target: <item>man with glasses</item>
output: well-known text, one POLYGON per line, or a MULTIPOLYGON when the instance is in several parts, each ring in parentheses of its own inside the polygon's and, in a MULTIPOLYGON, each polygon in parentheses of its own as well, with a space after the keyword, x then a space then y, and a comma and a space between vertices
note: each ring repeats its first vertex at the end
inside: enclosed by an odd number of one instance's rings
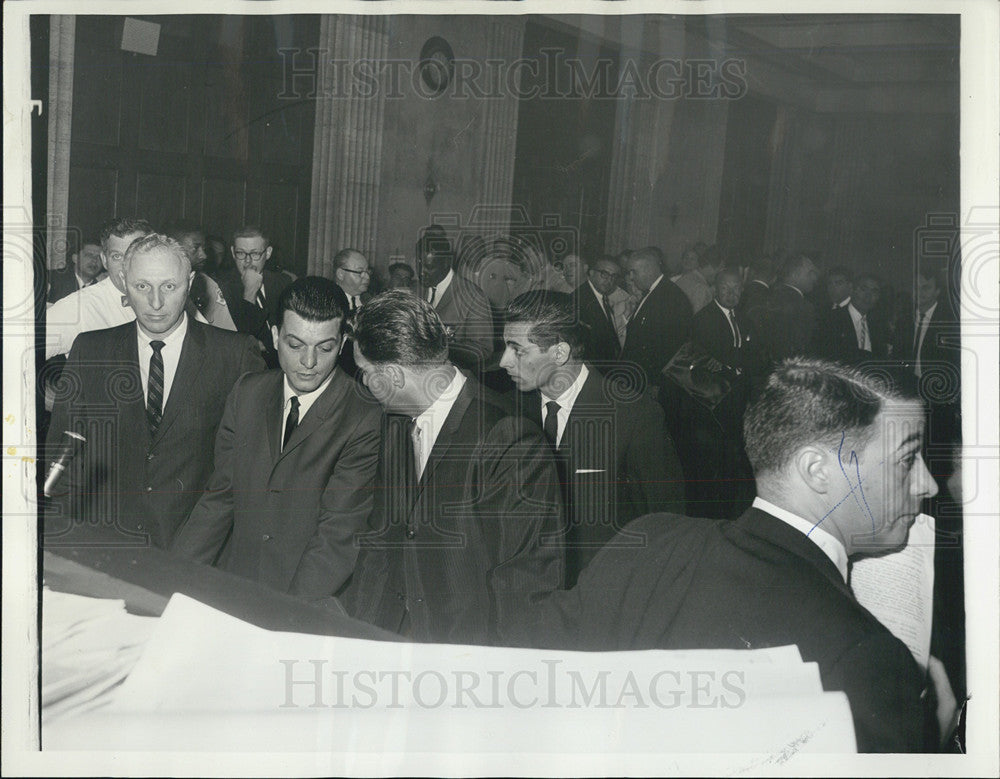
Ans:
POLYGON ((580 322, 584 325, 585 358, 590 362, 607 363, 618 359, 621 349, 614 303, 612 297, 616 292, 619 302, 624 294, 617 286, 620 270, 617 264, 609 258, 601 258, 591 265, 587 265, 586 280, 575 290, 576 308, 580 322))
POLYGON ((291 275, 265 268, 274 248, 259 227, 247 225, 235 230, 231 250, 239 276, 220 279, 220 285, 227 300, 232 317, 238 331, 253 335, 260 343, 265 362, 270 369, 278 367, 277 353, 274 348, 270 328, 276 320, 276 307, 279 296, 293 280, 291 275))
POLYGON ((371 281, 372 272, 367 258, 360 252, 352 248, 344 248, 334 256, 334 279, 347 296, 350 307, 349 313, 353 314, 372 297, 367 292, 371 281))

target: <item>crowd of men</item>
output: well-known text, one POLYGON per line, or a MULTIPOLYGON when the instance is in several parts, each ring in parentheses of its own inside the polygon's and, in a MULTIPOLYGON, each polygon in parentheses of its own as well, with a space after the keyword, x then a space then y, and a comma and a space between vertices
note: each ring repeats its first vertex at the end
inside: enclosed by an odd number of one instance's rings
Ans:
POLYGON ((825 688, 846 691, 862 751, 913 751, 935 747, 951 730, 955 707, 945 668, 934 658, 926 678, 905 646, 856 602, 848 585, 850 558, 900 548, 923 503, 939 490, 924 461, 928 437, 957 434, 957 391, 943 394, 927 374, 956 365, 948 344, 956 322, 940 279, 920 272, 912 326, 889 305, 880 280, 834 268, 825 273, 827 300, 812 298, 823 273, 804 253, 728 266, 713 247, 694 245, 672 266, 656 246, 607 257, 551 256, 516 239, 454 241, 437 225, 421 231, 412 264, 394 261, 380 281, 364 253, 348 246, 332 257, 332 278, 293 275, 269 265, 274 251, 265 232, 251 225, 235 230, 227 256, 194 225, 179 223, 157 230, 143 219, 115 219, 54 278, 46 325, 46 358, 69 354, 52 394, 49 452, 73 433, 86 439, 43 519, 46 544, 150 544, 212 566, 419 641, 603 649, 755 647, 797 643, 805 660, 818 662, 825 688))

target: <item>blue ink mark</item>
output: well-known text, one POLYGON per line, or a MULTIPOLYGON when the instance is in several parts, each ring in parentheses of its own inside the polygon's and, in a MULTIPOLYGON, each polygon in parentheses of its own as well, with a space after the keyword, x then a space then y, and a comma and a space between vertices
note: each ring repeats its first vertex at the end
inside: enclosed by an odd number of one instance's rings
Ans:
MULTIPOLYGON (((860 495, 861 501, 864 505, 863 509, 871 521, 873 535, 875 532, 875 526, 874 517, 871 511, 864 493, 860 471, 860 463, 856 451, 852 449, 849 456, 849 466, 853 464, 858 484, 853 484, 850 477, 844 468, 842 458, 843 446, 847 431, 843 431, 837 453, 838 464, 845 479, 850 487, 848 493, 825 514, 813 527, 809 532, 807 536, 822 523, 847 500, 853 496, 857 502, 856 492, 860 495)), ((859 502, 859 509, 863 507, 859 502)))

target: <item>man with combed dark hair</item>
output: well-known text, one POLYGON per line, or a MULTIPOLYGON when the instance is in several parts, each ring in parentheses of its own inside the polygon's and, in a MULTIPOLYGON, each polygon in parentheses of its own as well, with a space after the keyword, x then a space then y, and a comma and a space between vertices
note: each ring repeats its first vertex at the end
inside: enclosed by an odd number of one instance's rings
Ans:
POLYGON ((351 587, 344 598, 353 616, 422 641, 483 644, 522 643, 515 618, 528 604, 562 585, 564 569, 562 512, 556 470, 548 444, 533 424, 509 415, 487 398, 479 384, 449 362, 445 327, 431 305, 410 293, 395 289, 372 299, 358 314, 354 326, 355 356, 365 384, 390 415, 382 447, 376 506, 369 531, 358 538, 361 550, 351 587))
POLYGON ((75 459, 68 478, 69 491, 62 513, 46 516, 46 544, 120 544, 168 546, 198 499, 212 471, 211 448, 228 393, 241 374, 264 368, 252 338, 199 323, 185 311, 193 272, 186 254, 177 241, 154 233, 131 242, 120 264, 123 288, 137 321, 77 336, 61 379, 68 391, 55 404, 47 441, 52 452, 67 430, 87 438, 82 454, 75 459))
POLYGON ((783 263, 780 275, 780 283, 772 291, 765 305, 749 312, 771 363, 776 364, 787 357, 811 355, 813 337, 816 326, 816 309, 806 297, 814 288, 819 277, 819 272, 813 260, 804 254, 794 254, 783 263))
POLYGON ((381 410, 375 400, 337 367, 347 300, 334 281, 318 277, 302 277, 285 288, 277 302, 277 322, 271 331, 282 369, 243 376, 230 393, 216 440, 214 474, 172 547, 179 553, 211 565, 222 554, 219 567, 312 602, 323 602, 335 595, 351 574, 357 554, 353 536, 363 527, 373 506, 373 487, 380 438, 381 410))
MULTIPOLYGON (((571 592, 555 594, 531 619, 540 618, 542 643, 593 649, 635 649, 756 648, 796 644, 805 662, 817 662, 825 690, 844 690, 850 703, 860 752, 918 751, 924 748, 923 676, 908 648, 857 602, 847 583, 850 557, 883 553, 903 546, 924 500, 938 490, 920 455, 924 428, 922 403, 906 392, 886 390, 859 373, 833 363, 795 358, 777 368, 745 416, 745 438, 758 492, 753 506, 736 521, 717 522, 671 515, 651 515, 632 522, 625 530, 647 535, 646 547, 631 550, 609 545, 593 560, 571 592)), ((941 702, 952 696, 938 660, 932 659, 931 675, 941 702)), ((950 723, 955 708, 946 704, 937 713, 941 724, 950 723)))
POLYGON ((59 300, 46 310, 46 342, 45 359, 68 353, 79 333, 112 327, 134 321, 135 313, 129 305, 121 272, 125 252, 134 240, 154 232, 152 227, 145 219, 126 217, 111 220, 103 226, 100 235, 102 264, 109 274, 96 284, 86 287, 59 300))
MULTIPOLYGON (((618 385, 585 359, 582 328, 576 320, 573 297, 559 292, 528 292, 517 297, 505 308, 504 349, 500 362, 518 389, 516 404, 521 415, 543 428, 555 452, 567 515, 567 584, 571 586, 589 561, 628 521, 650 512, 685 512, 683 475, 674 446, 665 429, 663 409, 646 393, 633 391, 618 385)), ((634 536, 631 543, 642 542, 634 536)))

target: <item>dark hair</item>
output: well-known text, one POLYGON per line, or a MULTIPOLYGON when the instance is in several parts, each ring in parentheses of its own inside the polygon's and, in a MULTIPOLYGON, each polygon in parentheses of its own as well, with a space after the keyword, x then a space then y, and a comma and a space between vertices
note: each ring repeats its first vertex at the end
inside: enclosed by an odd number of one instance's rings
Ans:
POLYGON ((448 256, 452 265, 454 265, 454 255, 452 247, 445 230, 441 225, 433 224, 422 229, 416 245, 416 253, 419 260, 429 253, 448 256))
POLYGON ((352 248, 345 248, 338 251, 333 258, 333 265, 334 269, 342 269, 349 258, 355 255, 367 260, 362 252, 352 248))
POLYGON ((799 270, 804 267, 806 263, 812 261, 810 257, 803 253, 795 253, 784 260, 782 264, 779 276, 782 281, 785 282, 794 277, 799 270))
POLYGON ((145 236, 156 232, 147 220, 135 217, 124 217, 110 220, 103 225, 100 232, 100 242, 102 249, 106 249, 108 239, 113 236, 116 237, 123 237, 134 232, 138 232, 145 236))
POLYGON ((291 311, 307 321, 322 322, 343 318, 349 306, 346 295, 334 281, 318 276, 305 276, 295 280, 281 292, 277 304, 277 320, 279 328, 283 324, 285 311, 291 311))
POLYGON ((373 298, 356 313, 352 336, 365 358, 373 363, 391 363, 412 367, 432 367, 446 362, 448 357, 448 343, 445 328, 434 308, 419 297, 403 290, 390 290, 373 298))
POLYGON ((801 446, 815 444, 841 451, 842 458, 864 446, 874 433, 873 423, 888 399, 917 399, 915 384, 907 382, 902 372, 889 371, 883 367, 867 372, 824 360, 796 357, 784 361, 771 374, 759 397, 748 406, 744 418, 744 433, 746 452, 755 475, 775 471, 784 467, 801 446), (849 446, 841 449, 843 441, 850 441, 849 446))
POLYGON ((271 245, 268 237, 258 226, 251 224, 247 224, 236 229, 233 234, 233 244, 237 238, 260 237, 266 245, 271 245))
POLYGON ((188 236, 197 233, 202 233, 204 236, 204 231, 202 227, 194 222, 189 220, 178 220, 171 223, 165 228, 164 233, 175 240, 179 242, 188 236))
POLYGON ((404 271, 410 274, 411 278, 415 276, 415 272, 412 266, 405 262, 398 261, 389 264, 388 271, 391 274, 396 271, 404 271))
POLYGON ((828 279, 834 276, 841 276, 849 282, 853 281, 853 275, 850 269, 842 265, 838 265, 829 269, 826 274, 826 278, 828 279))
POLYGON ((506 324, 526 323, 530 325, 528 339, 543 349, 547 349, 559 342, 569 343, 572 358, 581 358, 584 350, 583 332, 575 311, 574 299, 570 294, 551 291, 537 290, 523 293, 509 302, 505 310, 504 319, 506 324))

